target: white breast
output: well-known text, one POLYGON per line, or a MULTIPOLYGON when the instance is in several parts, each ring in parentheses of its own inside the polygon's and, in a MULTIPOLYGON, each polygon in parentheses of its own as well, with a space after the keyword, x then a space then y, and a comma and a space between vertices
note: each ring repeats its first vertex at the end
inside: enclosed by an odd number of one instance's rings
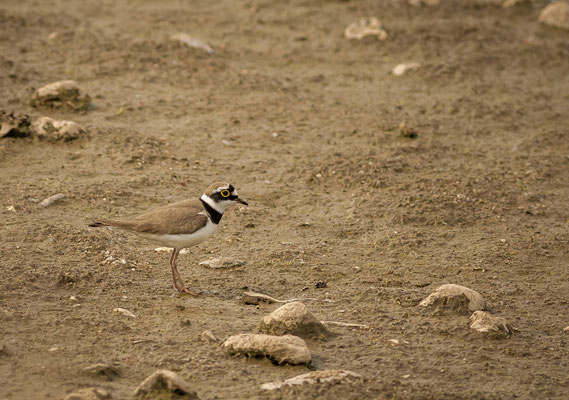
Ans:
POLYGON ((163 235, 156 234, 132 232, 138 236, 162 246, 181 249, 196 245, 206 240, 216 229, 217 225, 208 220, 206 225, 201 229, 191 234, 161 234, 163 235))

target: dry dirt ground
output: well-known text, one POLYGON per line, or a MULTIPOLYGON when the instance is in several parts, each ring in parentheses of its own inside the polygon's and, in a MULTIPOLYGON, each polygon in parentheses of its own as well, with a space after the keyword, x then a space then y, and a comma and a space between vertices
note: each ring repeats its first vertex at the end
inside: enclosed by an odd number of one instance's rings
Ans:
POLYGON ((299 1, 3 1, 0 5, 0 110, 76 121, 90 131, 87 137, 65 143, 13 137, 0 138, 0 399, 59 399, 79 388, 94 386, 107 389, 115 399, 128 398, 139 383, 158 368, 172 369, 189 382, 202 399, 390 398, 413 399, 567 399, 569 393, 569 320, 569 32, 538 25, 537 17, 546 0, 504 9, 489 0, 443 1, 439 7, 410 7, 405 0, 299 1), (262 392, 260 384, 309 372, 306 366, 275 366, 268 360, 229 356, 218 344, 202 342, 199 335, 207 328, 222 340, 235 333, 256 332, 262 317, 278 306, 274 304, 246 305, 240 299, 247 288, 279 298, 312 297, 334 301, 306 303, 317 318, 370 325, 369 331, 332 327, 339 337, 310 343, 313 370, 344 368, 362 374, 367 380, 353 385, 317 385, 262 392), (172 288, 167 254, 125 233, 87 228, 89 218, 130 216, 167 203, 199 195, 209 183, 219 180, 231 181, 251 206, 230 209, 214 237, 180 258, 179 267, 188 287, 201 293, 199 298, 178 295, 172 288), (459 283, 482 293, 492 313, 505 318, 517 329, 511 339, 493 340, 470 333, 467 315, 441 315, 421 309, 418 302, 442 283, 459 283), (87 113, 30 107, 30 89, 61 79, 75 79, 94 101, 87 113), (365 16, 378 16, 390 34, 388 40, 349 41, 342 36, 345 25, 365 16), (175 44, 168 38, 179 31, 195 35, 214 47, 214 55, 175 44), (219 255, 245 260, 244 267, 213 271, 197 263, 219 255), (83 371, 95 363, 114 363, 121 375, 109 381, 83 371), (415 61, 422 67, 397 78, 389 72, 397 63, 415 61), (61 191, 65 199, 45 209, 39 201, 61 191), (397 130, 402 121, 417 132, 418 138, 403 137, 397 130), (132 311, 136 319, 112 311, 118 306, 132 311))

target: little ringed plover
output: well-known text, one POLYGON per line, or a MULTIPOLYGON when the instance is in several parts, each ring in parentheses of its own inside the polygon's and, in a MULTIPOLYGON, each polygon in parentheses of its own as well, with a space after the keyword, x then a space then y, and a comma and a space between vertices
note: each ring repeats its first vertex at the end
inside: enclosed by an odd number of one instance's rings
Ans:
POLYGON ((184 284, 176 265, 177 259, 181 250, 198 244, 206 240, 216 229, 227 207, 236 203, 248 205, 245 201, 239 198, 236 190, 230 183, 217 182, 210 185, 200 198, 185 200, 160 207, 129 219, 119 220, 98 220, 88 225, 92 227, 102 227, 106 226, 126 231, 161 246, 173 248, 173 252, 170 261, 173 278, 173 287, 181 293, 186 293, 194 296, 198 295, 185 288, 184 284))

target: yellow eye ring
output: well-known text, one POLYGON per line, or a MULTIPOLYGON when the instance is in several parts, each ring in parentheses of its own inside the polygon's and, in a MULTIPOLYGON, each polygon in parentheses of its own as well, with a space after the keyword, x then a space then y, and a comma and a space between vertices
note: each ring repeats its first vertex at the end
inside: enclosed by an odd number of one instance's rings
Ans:
POLYGON ((230 194, 229 190, 222 190, 220 193, 222 197, 226 198, 230 196, 230 194))

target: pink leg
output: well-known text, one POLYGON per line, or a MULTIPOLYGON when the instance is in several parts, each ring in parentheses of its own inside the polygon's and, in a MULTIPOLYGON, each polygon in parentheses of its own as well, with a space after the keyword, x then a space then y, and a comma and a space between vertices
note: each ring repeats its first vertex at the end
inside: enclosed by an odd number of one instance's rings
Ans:
POLYGON ((179 291, 180 291, 179 285, 178 285, 176 272, 175 267, 175 262, 177 258, 178 252, 178 250, 174 248, 172 254, 170 258, 170 264, 172 272, 173 278, 173 288, 179 291))
POLYGON ((190 294, 188 295, 197 296, 199 295, 185 288, 182 277, 181 276, 177 268, 176 263, 180 250, 176 249, 175 248, 173 254, 172 259, 172 263, 171 263, 173 274, 175 273, 179 285, 175 288, 181 293, 190 294))

